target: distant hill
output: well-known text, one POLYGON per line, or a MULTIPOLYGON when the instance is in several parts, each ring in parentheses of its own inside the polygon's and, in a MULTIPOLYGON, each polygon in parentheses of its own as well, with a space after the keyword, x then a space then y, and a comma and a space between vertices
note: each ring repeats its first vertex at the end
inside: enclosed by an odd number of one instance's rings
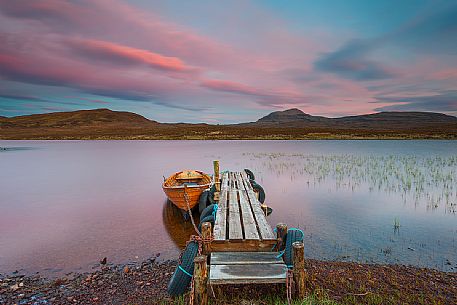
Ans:
POLYGON ((193 124, 181 123, 159 123, 134 113, 114 111, 107 109, 96 109, 21 116, 6 118, 0 118, 0 139, 349 139, 418 138, 434 138, 457 139, 457 117, 439 113, 423 112, 383 112, 372 114, 331 118, 307 114, 298 109, 293 109, 273 112, 261 118, 255 122, 226 125, 193 124))
POLYGON ((426 127, 448 127, 457 124, 457 117, 439 113, 427 112, 385 112, 363 115, 349 116, 337 118, 330 118, 319 116, 313 116, 305 113, 298 109, 289 109, 289 110, 273 112, 261 118, 253 123, 247 123, 252 126, 266 127, 279 126, 293 128, 335 128, 354 129, 383 130, 397 130, 422 129, 426 127))
POLYGON ((4 119, 1 123, 0 127, 7 127, 12 128, 16 127, 23 128, 65 128, 86 127, 90 127, 125 126, 130 126, 134 127, 155 125, 159 124, 158 122, 149 120, 140 115, 134 113, 114 111, 107 109, 98 109, 94 110, 82 110, 70 112, 59 112, 43 114, 39 114, 20 116, 4 119))

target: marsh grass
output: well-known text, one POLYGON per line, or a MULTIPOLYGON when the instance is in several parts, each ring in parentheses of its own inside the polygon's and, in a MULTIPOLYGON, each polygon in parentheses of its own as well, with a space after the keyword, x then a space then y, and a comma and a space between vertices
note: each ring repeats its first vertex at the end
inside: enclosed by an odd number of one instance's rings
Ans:
POLYGON ((334 181, 336 190, 347 189, 354 192, 366 184, 370 192, 400 193, 404 203, 411 202, 417 206, 423 201, 427 210, 432 211, 444 206, 444 213, 457 213, 457 156, 441 156, 421 157, 413 155, 356 155, 352 154, 330 155, 319 155, 272 153, 244 153, 243 155, 249 157, 253 167, 257 172, 267 171, 277 176, 287 177, 292 181, 305 178, 307 186, 315 186, 327 181, 334 181))

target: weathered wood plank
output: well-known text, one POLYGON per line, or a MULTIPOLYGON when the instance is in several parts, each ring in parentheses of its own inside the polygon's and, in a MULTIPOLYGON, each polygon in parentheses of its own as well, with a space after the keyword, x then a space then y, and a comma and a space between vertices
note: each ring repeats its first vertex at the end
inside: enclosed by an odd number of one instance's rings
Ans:
POLYGON ((210 274, 210 284, 239 284, 262 283, 286 283, 287 267, 283 264, 243 264, 241 265, 211 265, 210 274))
POLYGON ((224 172, 221 176, 221 190, 224 189, 228 189, 228 172, 224 172))
POLYGON ((223 189, 221 193, 218 205, 218 209, 216 213, 216 218, 214 228, 213 230, 214 240, 226 240, 227 214, 228 203, 227 205, 228 194, 227 190, 223 189))
MULTIPOLYGON (((260 238, 255 220, 248 200, 247 195, 245 190, 240 190, 238 191, 239 195, 239 199, 241 210, 243 223, 243 227, 245 239, 252 239, 256 240, 260 238)), ((242 183, 241 181, 240 179, 240 183, 242 183)))
POLYGON ((241 176, 241 174, 242 173, 238 172, 233 173, 235 174, 235 179, 237 182, 238 188, 239 190, 243 190, 245 189, 244 186, 241 176))
MULTIPOLYGON (((277 239, 266 219, 264 212, 262 211, 261 204, 258 200, 252 188, 248 188, 246 192, 249 199, 250 204, 259 229, 261 239, 277 239)), ((245 185, 250 184, 248 180, 246 175, 242 175, 243 180, 245 185)))
POLYGON ((270 252, 274 245, 276 244, 277 240, 273 239, 269 240, 228 240, 220 241, 214 240, 211 246, 212 252, 224 252, 228 251, 239 252, 245 252, 249 251, 254 252, 270 252))
POLYGON ((245 264, 285 264, 282 258, 278 257, 279 252, 215 252, 211 254, 211 265, 223 265, 238 264, 236 265, 245 264))
POLYGON ((242 229, 241 224, 240 213, 238 199, 237 191, 232 189, 229 193, 229 213, 228 218, 229 238, 230 240, 235 239, 243 239, 242 229))
POLYGON ((243 181, 245 189, 247 190, 251 189, 251 190, 253 189, 249 181, 249 179, 246 173, 245 172, 241 172, 241 177, 243 181))
POLYGON ((237 189, 236 187, 234 175, 234 172, 230 172, 230 178, 229 176, 230 181, 230 185, 231 189, 237 189))

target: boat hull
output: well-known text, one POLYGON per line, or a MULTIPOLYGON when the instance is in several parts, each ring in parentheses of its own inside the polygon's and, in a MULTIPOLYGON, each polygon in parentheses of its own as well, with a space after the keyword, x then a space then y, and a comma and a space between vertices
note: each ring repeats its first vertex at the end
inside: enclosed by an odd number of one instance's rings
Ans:
MULTIPOLYGON (((171 202, 179 208, 183 210, 188 211, 187 202, 186 204, 184 192, 184 187, 180 188, 172 188, 174 189, 164 187, 163 189, 166 195, 171 202)), ((186 192, 188 196, 189 205, 190 209, 191 209, 198 204, 199 198, 202 192, 210 187, 210 184, 194 187, 187 187, 186 192)))
POLYGON ((198 204, 201 193, 205 190, 211 187, 212 181, 211 176, 199 171, 188 171, 177 172, 165 180, 162 186, 163 190, 170 201, 181 210, 187 211, 198 204), (185 194, 187 194, 187 203, 185 194))

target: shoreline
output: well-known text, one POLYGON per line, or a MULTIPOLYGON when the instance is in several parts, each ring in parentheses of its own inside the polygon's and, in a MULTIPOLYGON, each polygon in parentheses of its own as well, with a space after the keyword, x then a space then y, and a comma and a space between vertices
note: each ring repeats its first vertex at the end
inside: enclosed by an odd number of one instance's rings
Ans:
MULTIPOLYGON (((157 262, 154 257, 141 262, 116 265, 105 265, 91 272, 78 273, 56 278, 47 278, 39 274, 31 275, 0 275, 0 304, 161 304, 184 304, 184 298, 174 299, 167 295, 166 289, 169 281, 177 265, 177 260, 157 262)), ((328 304, 457 304, 457 272, 445 272, 432 269, 401 265, 364 264, 349 262, 322 261, 313 259, 305 259, 305 266, 307 277, 307 294, 327 302, 336 302, 328 304)), ((239 304, 243 302, 264 300, 261 304, 274 304, 279 301, 287 304, 284 285, 265 286, 231 286, 214 289, 217 299, 211 297, 213 304, 239 304)))
MULTIPOLYGON (((20 138, 0 138, 0 141, 457 141, 457 136, 451 137, 329 137, 325 138, 301 137, 294 138, 286 137, 275 137, 267 138, 263 137, 233 138, 227 138, 183 137, 172 138, 148 137, 100 137, 80 137, 82 138, 74 137, 54 137, 20 138)), ((0 150, 8 150, 8 147, 2 147, 0 150)))

